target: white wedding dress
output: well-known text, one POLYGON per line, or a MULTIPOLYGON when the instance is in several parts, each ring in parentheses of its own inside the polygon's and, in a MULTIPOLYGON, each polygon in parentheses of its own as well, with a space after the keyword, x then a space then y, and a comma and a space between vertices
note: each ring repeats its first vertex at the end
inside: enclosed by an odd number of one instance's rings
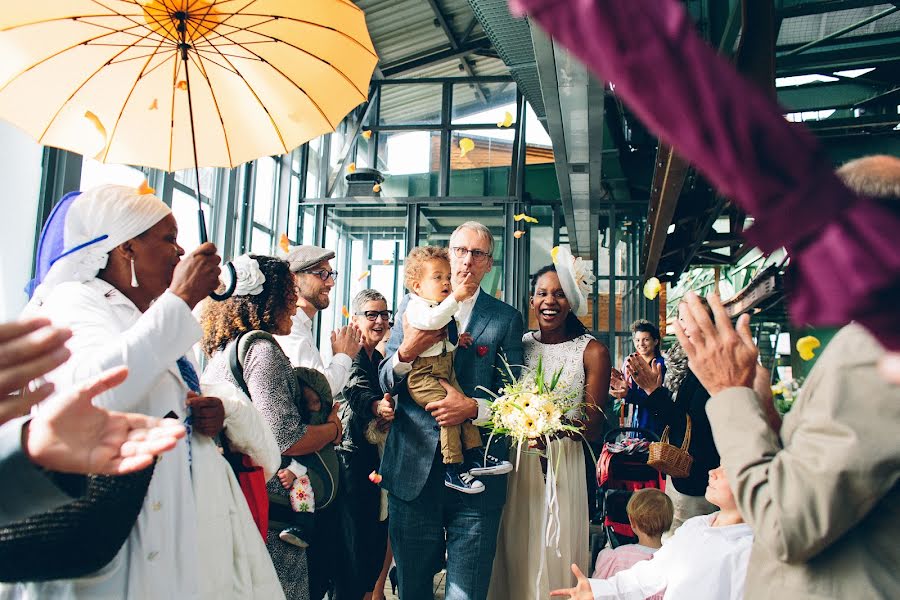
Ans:
MULTIPOLYGON (((587 574, 590 562, 588 505, 584 450, 581 442, 566 438, 551 442, 550 452, 556 469, 559 510, 559 541, 548 546, 545 541, 548 521, 545 479, 538 454, 522 452, 517 468, 509 476, 507 498, 501 522, 488 600, 547 600, 550 590, 574 586, 575 580, 569 565, 575 563, 587 574)), ((583 354, 592 336, 586 334, 560 344, 541 344, 531 331, 523 336, 526 368, 534 368, 542 355, 544 374, 552 374, 562 367, 561 385, 571 386, 579 391, 579 401, 583 402, 585 382, 583 354)))

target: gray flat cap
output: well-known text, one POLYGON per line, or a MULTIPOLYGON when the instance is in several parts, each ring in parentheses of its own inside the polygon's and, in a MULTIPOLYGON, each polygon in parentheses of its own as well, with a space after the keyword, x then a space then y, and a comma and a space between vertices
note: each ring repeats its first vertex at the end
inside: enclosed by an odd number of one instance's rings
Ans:
POLYGON ((323 261, 335 258, 335 252, 324 248, 309 245, 293 246, 285 259, 290 263, 290 270, 295 273, 301 272, 314 266, 323 261))

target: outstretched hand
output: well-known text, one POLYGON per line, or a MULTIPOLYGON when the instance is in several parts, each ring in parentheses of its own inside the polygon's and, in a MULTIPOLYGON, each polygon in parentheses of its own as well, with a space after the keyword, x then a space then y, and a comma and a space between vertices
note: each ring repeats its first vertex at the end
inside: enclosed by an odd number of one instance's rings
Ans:
POLYGON ((553 590, 550 594, 551 597, 564 597, 577 600, 593 600, 593 595, 588 578, 584 575, 576 564, 572 564, 571 569, 576 578, 577 583, 575 587, 571 588, 553 590))
POLYGON ((72 336, 71 330, 53 327, 47 318, 33 318, 0 324, 0 424, 27 413, 30 408, 50 396, 54 389, 53 383, 41 382, 40 378, 65 362, 71 354, 64 343, 72 336), (28 385, 34 380, 33 389, 28 385), (19 394, 11 394, 18 390, 19 394))
POLYGON ((173 448, 178 440, 186 435, 185 429, 177 420, 161 419, 140 414, 113 412, 94 406, 91 401, 100 394, 121 384, 128 375, 127 367, 119 367, 105 372, 81 387, 48 399, 41 406, 37 414, 23 427, 23 448, 32 462, 48 470, 71 473, 121 475, 141 470, 149 466, 156 456, 173 448))
POLYGON ((714 294, 707 295, 707 301, 714 317, 713 323, 699 297, 693 292, 687 292, 685 301, 679 305, 680 320, 674 324, 675 333, 689 360, 689 367, 711 397, 730 387, 743 387, 752 388, 756 373, 758 350, 752 338, 748 314, 740 315, 735 329, 718 296, 714 294))

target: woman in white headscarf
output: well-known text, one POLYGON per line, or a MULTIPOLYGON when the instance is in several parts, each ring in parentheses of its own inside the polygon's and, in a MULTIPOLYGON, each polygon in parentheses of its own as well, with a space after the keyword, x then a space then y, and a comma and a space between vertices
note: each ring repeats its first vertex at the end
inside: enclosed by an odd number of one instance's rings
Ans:
POLYGON ((206 243, 186 257, 177 242, 177 225, 170 209, 147 189, 108 185, 66 196, 54 210, 42 234, 33 298, 25 312, 47 316, 57 325, 69 327, 74 334, 68 344, 72 358, 48 377, 59 388, 122 364, 129 368, 129 378, 120 386, 96 398, 95 403, 109 409, 178 418, 190 426, 188 436, 157 463, 141 512, 130 536, 116 558, 102 570, 85 578, 20 585, 6 589, 6 596, 103 599, 198 598, 199 585, 197 511, 191 476, 191 440, 201 434, 216 436, 222 428, 224 414, 220 399, 201 397, 196 372, 187 356, 203 332, 190 310, 218 286, 219 260, 214 245, 206 243))

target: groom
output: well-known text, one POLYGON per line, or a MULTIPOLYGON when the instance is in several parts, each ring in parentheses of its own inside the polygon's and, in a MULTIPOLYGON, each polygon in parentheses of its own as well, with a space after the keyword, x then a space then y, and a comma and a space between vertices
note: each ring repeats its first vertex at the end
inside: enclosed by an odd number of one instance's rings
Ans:
MULTIPOLYGON (((439 427, 457 425, 467 419, 482 419, 489 416, 489 405, 477 385, 496 392, 503 384, 501 355, 512 365, 523 364, 522 340, 523 324, 521 313, 479 289, 473 297, 461 303, 457 317, 464 332, 470 333, 474 341, 466 348, 456 348, 454 364, 458 382, 465 396, 446 384, 447 398, 430 404, 427 411, 411 400, 404 383, 414 358, 445 335, 440 331, 421 331, 406 325, 402 315, 409 297, 402 302, 379 374, 383 389, 398 396, 394 418, 381 463, 382 485, 389 493, 389 533, 397 566, 401 598, 408 600, 432 599, 434 567, 442 562, 446 539, 447 565, 446 600, 481 600, 486 597, 492 569, 498 530, 506 493, 506 475, 483 477, 484 493, 466 494, 446 487, 439 443, 439 427)), ((479 283, 493 266, 493 236, 483 224, 468 221, 457 228, 450 239, 450 261, 454 288, 469 273, 479 283)), ((488 451, 503 460, 508 452, 505 443, 494 441, 488 451)))

